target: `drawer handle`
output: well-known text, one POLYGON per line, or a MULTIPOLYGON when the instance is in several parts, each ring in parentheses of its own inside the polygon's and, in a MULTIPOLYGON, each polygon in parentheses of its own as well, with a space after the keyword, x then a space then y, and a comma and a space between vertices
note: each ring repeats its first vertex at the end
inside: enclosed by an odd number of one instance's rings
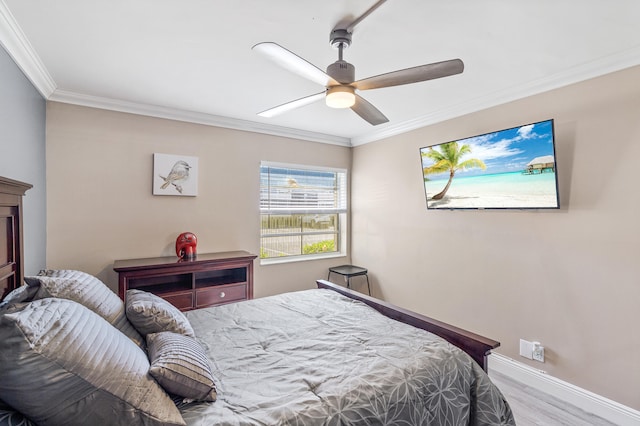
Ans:
POLYGON ((224 298, 226 296, 225 292, 220 292, 220 298, 224 298))

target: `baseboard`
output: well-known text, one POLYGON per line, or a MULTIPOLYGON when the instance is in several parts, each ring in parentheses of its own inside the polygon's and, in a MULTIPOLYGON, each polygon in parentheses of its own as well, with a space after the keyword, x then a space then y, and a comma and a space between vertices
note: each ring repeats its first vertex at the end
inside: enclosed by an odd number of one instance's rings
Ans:
POLYGON ((489 356, 489 370, 502 374, 514 380, 579 408, 621 426, 636 426, 640 424, 640 411, 631 408, 549 375, 543 371, 534 368, 502 355, 494 353, 489 356))

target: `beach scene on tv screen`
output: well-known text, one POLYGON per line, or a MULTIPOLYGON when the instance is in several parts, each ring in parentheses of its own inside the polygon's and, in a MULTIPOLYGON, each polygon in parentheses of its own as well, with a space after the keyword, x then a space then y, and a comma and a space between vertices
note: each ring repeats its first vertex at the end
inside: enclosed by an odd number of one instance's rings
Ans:
POLYGON ((553 122, 550 120, 426 147, 420 149, 427 205, 429 209, 477 208, 481 209, 500 208, 532 209, 539 208, 558 208, 553 122))

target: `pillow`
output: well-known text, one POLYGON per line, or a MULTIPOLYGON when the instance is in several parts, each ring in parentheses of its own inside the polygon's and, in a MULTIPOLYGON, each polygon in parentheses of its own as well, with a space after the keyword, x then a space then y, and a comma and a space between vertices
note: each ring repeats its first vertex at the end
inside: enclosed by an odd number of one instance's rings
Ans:
POLYGON ((0 303, 0 311, 6 307, 10 304, 25 302, 31 301, 34 297, 37 291, 37 288, 32 287, 25 285, 16 288, 9 293, 0 303))
POLYGON ((132 340, 139 346, 144 349, 144 340, 128 320, 125 314, 124 302, 99 279, 84 272, 72 270, 46 270, 40 272, 39 276, 25 277, 25 281, 29 286, 39 288, 33 299, 40 299, 54 297, 72 300, 85 306, 102 317, 132 340))
POLYGON ((215 401, 217 395, 213 377, 207 356, 203 348, 194 338, 171 332, 161 332, 147 335, 148 356, 151 362, 150 373, 166 391, 187 398, 200 401, 215 401))
POLYGON ((125 300, 126 310, 126 314, 129 320, 134 326, 140 334, 144 335, 166 331, 170 331, 192 337, 196 336, 187 318, 174 306, 169 302, 154 294, 140 290, 127 290, 125 300))
POLYGON ((149 362, 145 353, 128 338, 98 315, 81 305, 70 300, 47 298, 15 306, 0 317, 0 393, 6 402, 38 424, 185 425, 180 413, 167 394, 148 373, 149 362))

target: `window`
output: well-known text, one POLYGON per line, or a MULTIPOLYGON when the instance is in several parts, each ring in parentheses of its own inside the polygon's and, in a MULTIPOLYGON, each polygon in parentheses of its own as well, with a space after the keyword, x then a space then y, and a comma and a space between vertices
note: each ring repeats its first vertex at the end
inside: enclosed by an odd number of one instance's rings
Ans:
POLYGON ((261 214, 260 255, 261 261, 278 260, 294 260, 307 259, 311 257, 345 255, 346 249, 347 179, 345 170, 281 164, 263 162, 260 167, 260 210, 261 214))

